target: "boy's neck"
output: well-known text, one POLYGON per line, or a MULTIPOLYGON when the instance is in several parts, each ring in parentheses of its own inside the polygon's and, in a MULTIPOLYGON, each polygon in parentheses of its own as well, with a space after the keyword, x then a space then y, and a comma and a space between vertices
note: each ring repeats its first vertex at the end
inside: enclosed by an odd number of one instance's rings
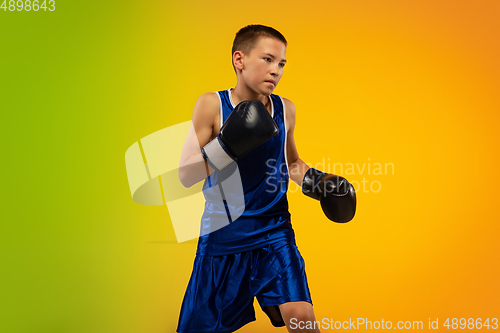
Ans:
POLYGON ((244 88, 237 84, 236 87, 231 90, 232 95, 232 99, 236 106, 237 105, 242 101, 251 100, 258 100, 262 102, 266 107, 269 111, 271 109, 270 102, 270 100, 268 96, 256 93, 244 88))

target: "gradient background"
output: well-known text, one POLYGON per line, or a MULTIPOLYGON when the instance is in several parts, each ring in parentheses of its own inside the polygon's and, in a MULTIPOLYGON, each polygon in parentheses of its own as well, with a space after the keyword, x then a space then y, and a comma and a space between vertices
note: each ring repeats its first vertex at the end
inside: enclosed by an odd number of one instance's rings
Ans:
MULTIPOLYGON (((292 184, 289 201, 299 249, 304 256, 317 319, 423 320, 427 328, 428 319, 500 317, 499 173, 500 73, 500 4, 497 0, 354 1, 273 2, 265 1, 56 1, 56 12, 0 12, 0 89, 2 169, 1 287, 0 332, 104 332, 174 332, 183 295, 192 267, 196 242, 177 244, 166 206, 141 206, 131 200, 124 163, 125 150, 142 137, 177 123, 189 120, 198 95, 235 86, 235 78, 230 61, 231 42, 238 28, 254 23, 270 25, 281 31, 289 41, 284 78, 274 92, 293 100, 297 109, 296 143, 301 157, 308 164, 357 163, 393 163, 395 174, 375 175, 365 171, 345 176, 354 181, 380 182, 380 192, 358 190, 357 217, 347 225, 334 224, 323 216, 319 204, 300 194, 292 184)), ((277 332, 258 308, 257 321, 244 327, 240 332, 277 332)))

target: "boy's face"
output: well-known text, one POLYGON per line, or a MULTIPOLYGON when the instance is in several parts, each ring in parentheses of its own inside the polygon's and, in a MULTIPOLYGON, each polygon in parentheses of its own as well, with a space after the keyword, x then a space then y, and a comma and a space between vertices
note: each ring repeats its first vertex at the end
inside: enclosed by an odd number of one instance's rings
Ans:
POLYGON ((286 47, 284 43, 274 38, 264 37, 259 39, 256 46, 247 54, 242 56, 242 69, 241 74, 245 83, 250 88, 258 93, 268 96, 273 92, 280 80, 283 74, 283 68, 286 62, 286 47))

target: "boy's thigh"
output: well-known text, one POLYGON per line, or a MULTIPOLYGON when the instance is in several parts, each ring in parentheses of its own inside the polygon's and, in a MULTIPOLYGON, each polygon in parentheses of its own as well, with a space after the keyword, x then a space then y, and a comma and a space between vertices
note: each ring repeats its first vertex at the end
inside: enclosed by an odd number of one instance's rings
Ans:
POLYGON ((305 302, 311 306, 312 302, 305 271, 305 264, 303 259, 294 242, 282 242, 266 247, 267 253, 263 257, 261 262, 262 268, 259 272, 258 278, 254 278, 255 287, 259 289, 256 295, 260 305, 271 321, 272 325, 277 327, 286 326, 280 309, 282 304, 293 302, 305 302))

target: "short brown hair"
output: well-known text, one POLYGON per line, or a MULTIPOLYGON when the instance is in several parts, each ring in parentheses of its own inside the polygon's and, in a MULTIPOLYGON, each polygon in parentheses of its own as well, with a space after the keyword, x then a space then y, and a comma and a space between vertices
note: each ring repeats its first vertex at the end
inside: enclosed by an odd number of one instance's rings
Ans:
MULTIPOLYGON (((240 51, 248 55, 255 46, 260 37, 268 37, 277 39, 284 43, 286 47, 287 42, 284 36, 278 31, 274 28, 262 25, 248 25, 238 31, 233 42, 232 53, 233 56, 235 51, 240 51)), ((233 65, 234 68, 234 62, 233 65)))

